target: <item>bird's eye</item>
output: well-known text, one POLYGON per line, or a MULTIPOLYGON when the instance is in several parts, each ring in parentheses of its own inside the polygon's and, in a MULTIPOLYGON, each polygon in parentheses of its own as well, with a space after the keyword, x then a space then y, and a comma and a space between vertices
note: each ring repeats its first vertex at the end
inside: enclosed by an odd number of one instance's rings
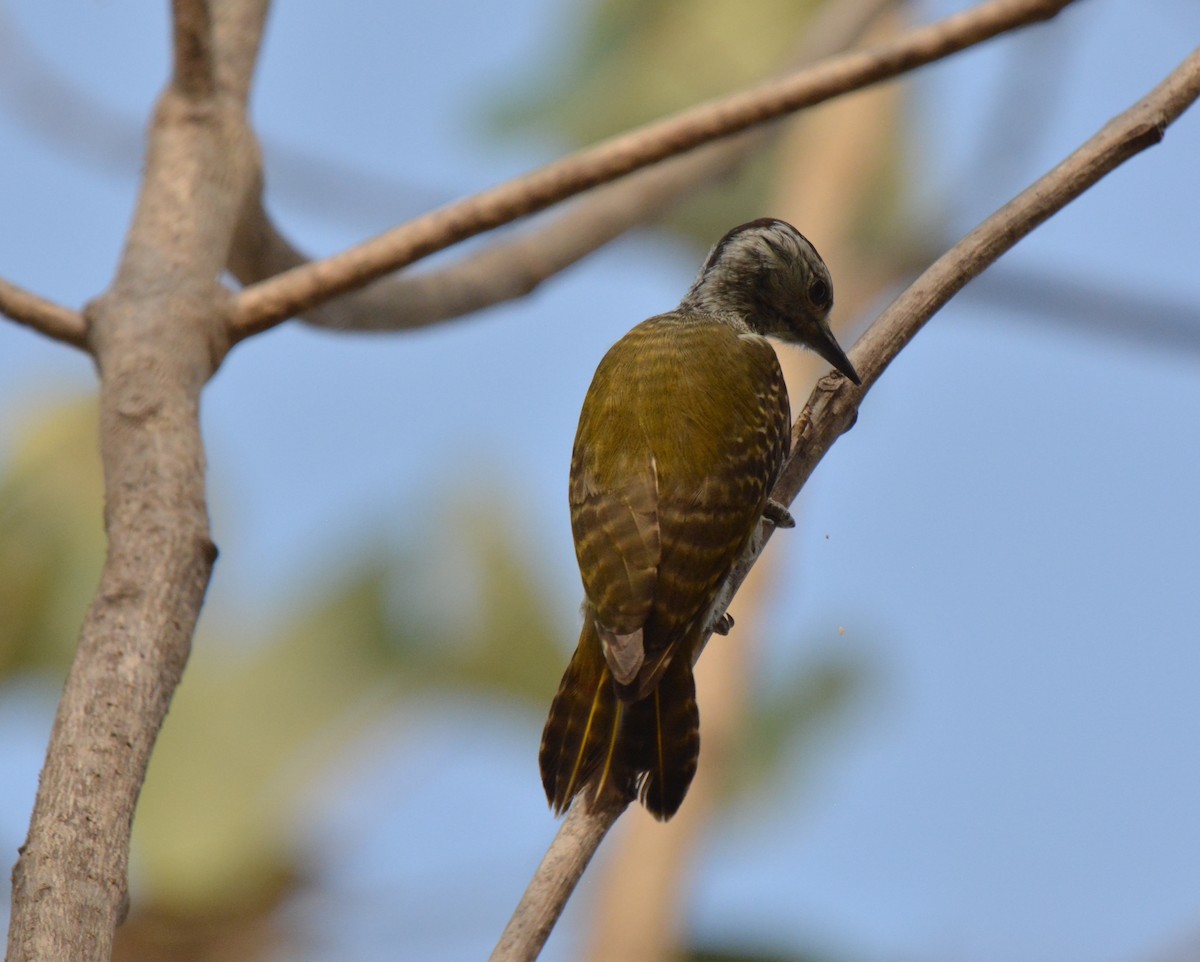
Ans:
POLYGON ((830 291, 829 286, 824 280, 818 279, 813 281, 808 290, 808 296, 813 304, 819 306, 826 304, 830 298, 830 291))

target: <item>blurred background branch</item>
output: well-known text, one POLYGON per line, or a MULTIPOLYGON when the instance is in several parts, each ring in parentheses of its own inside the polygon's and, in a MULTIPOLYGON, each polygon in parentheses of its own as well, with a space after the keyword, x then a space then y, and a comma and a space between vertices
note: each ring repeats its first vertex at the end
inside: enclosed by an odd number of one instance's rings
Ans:
MULTIPOLYGON (((502 238, 448 266, 382 278, 357 291, 318 305, 300 316, 313 325, 343 330, 393 330, 420 327, 462 316, 533 292, 539 285, 634 226, 652 221, 717 182, 727 183, 778 131, 773 127, 711 144, 632 174, 616 182, 596 188, 541 225, 502 238)), ((250 284, 309 262, 277 230, 259 200, 247 213, 231 259, 231 271, 244 284, 250 284)), ((896 0, 851 0, 820 6, 792 59, 798 67, 851 47, 873 19, 896 0)))
POLYGON ((692 107, 589 147, 513 180, 415 218, 376 237, 320 261, 309 262, 247 287, 238 297, 231 333, 235 341, 262 331, 298 313, 455 244, 692 149, 782 117, 831 98, 902 74, 1023 26, 1053 17, 1074 0, 985 0, 970 9, 916 29, 909 34, 871 49, 853 52, 775 80, 692 107))

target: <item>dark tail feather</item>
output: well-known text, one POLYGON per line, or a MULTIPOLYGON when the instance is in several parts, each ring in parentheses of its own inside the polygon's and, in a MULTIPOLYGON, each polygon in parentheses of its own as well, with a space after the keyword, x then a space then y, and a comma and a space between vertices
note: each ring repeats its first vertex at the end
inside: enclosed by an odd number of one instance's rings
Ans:
MULTIPOLYGON (((551 707, 543 733, 539 757, 543 786, 551 806, 558 815, 565 812, 572 800, 595 776, 602 760, 612 760, 622 711, 594 628, 589 617, 585 622, 578 646, 565 672, 551 707)), ((611 765, 606 763, 605 770, 611 777, 611 765)))
POLYGON ((539 756, 543 785, 551 806, 558 815, 566 811, 575 796, 587 788, 596 802, 603 798, 622 804, 632 800, 640 778, 640 800, 657 819, 667 820, 678 810, 695 772, 699 748, 699 722, 692 671, 687 659, 675 659, 664 669, 658 686, 640 701, 620 700, 591 621, 587 618, 575 653, 563 677, 544 728, 539 756))
POLYGON ((655 818, 665 821, 673 816, 684 799, 696 770, 699 751, 699 720, 692 669, 686 658, 672 659, 655 690, 631 708, 626 726, 631 735, 635 732, 641 733, 639 769, 646 773, 640 787, 640 801, 655 818))

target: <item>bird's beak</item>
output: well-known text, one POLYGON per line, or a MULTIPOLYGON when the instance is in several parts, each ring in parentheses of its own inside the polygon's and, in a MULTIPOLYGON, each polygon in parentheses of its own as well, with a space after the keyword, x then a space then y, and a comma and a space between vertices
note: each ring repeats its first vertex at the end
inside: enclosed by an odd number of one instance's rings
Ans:
POLYGON ((857 385, 861 385, 861 380, 847 356, 834 337, 827 323, 820 324, 820 334, 817 340, 812 346, 813 350, 832 365, 841 373, 857 385))

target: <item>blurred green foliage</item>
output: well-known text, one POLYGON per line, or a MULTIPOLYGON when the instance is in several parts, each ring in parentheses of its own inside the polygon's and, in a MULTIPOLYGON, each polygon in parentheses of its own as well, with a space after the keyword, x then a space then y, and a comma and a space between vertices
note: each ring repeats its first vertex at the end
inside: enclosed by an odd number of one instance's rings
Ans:
MULTIPOLYGON (((331 763, 407 692, 469 688, 524 704, 539 715, 554 689, 565 658, 561 626, 553 625, 544 591, 502 521, 513 512, 455 502, 419 539, 420 555, 349 546, 350 559, 331 568, 345 574, 313 591, 303 608, 287 613, 265 638, 247 635, 233 612, 205 608, 187 671, 156 748, 135 821, 133 875, 141 898, 172 911, 215 912, 223 905, 257 901, 294 874, 295 806, 331 763), (429 551, 439 545, 454 553, 453 599, 440 616, 429 616, 429 551)), ((102 502, 94 404, 80 401, 38 413, 19 434, 0 475, 0 679, 28 672, 62 677, 103 560, 102 502)))
MULTIPOLYGON (((230 918, 230 906, 272 909, 286 891, 302 883, 294 823, 299 800, 379 718, 413 692, 468 689, 520 704, 540 721, 566 661, 577 626, 558 624, 530 554, 517 544, 510 506, 449 498, 408 552, 368 545, 349 545, 335 580, 315 588, 302 606, 279 615, 265 638, 249 634, 234 612, 206 608, 188 669, 155 752, 135 823, 133 872, 139 909, 180 918, 230 918)), ((765 78, 786 67, 818 0, 764 0, 744 5, 715 0, 600 0, 585 6, 579 43, 493 114, 507 132, 550 131, 574 144, 588 143, 765 78)), ((0 675, 64 674, 103 559, 102 500, 94 405, 74 402, 39 413, 19 435, 0 473, 0 675)), ((730 800, 763 791, 800 747, 803 764, 811 767, 815 742, 860 698, 868 673, 847 659, 827 658, 800 665, 793 682, 756 701, 729 785, 730 800)), ((758 214, 781 173, 768 150, 737 178, 684 208, 671 222, 705 245, 737 221, 758 214)), ((770 962, 765 954, 708 951, 688 955, 697 962, 770 962)), ((898 188, 899 176, 871 209, 877 214, 898 188)), ((863 229, 879 230, 876 216, 863 229)))
POLYGON ((591 142, 769 76, 785 64, 813 11, 820 5, 816 0, 762 0, 738 5, 721 0, 598 0, 579 7, 586 21, 573 31, 575 49, 567 56, 556 50, 561 66, 542 68, 542 74, 523 92, 505 95, 497 119, 508 129, 534 128, 568 136, 575 142, 591 142), (548 83, 545 75, 553 70, 557 73, 548 83))
MULTIPOLYGON (((573 36, 548 64, 537 69, 532 79, 502 93, 491 112, 495 127, 507 134, 549 133, 575 146, 585 145, 772 76, 788 66, 819 0, 757 0, 753 3, 731 3, 726 0, 596 0, 579 7, 584 22, 565 32, 573 36)), ((761 214, 778 175, 772 150, 768 150, 748 164, 743 172, 674 212, 667 221, 705 248, 731 225, 761 214)))
MULTIPOLYGON (((284 613, 265 638, 247 633, 236 613, 211 605, 204 612, 187 671, 156 748, 135 821, 132 869, 136 901, 160 929, 166 916, 193 934, 183 920, 227 917, 234 906, 260 905, 268 912, 288 890, 302 882, 296 821, 300 804, 335 762, 406 696, 427 692, 472 690, 494 701, 521 704, 539 722, 564 667, 576 627, 558 624, 528 547, 519 545, 511 506, 451 497, 407 550, 350 545, 333 581, 313 589, 303 606, 284 613)), ((101 495, 94 406, 89 402, 56 406, 30 419, 0 473, 0 677, 34 673, 62 677, 103 560, 101 495)), ((785 693, 758 702, 747 732, 742 771, 732 780, 738 794, 758 789, 794 748, 797 732, 820 733, 854 699, 863 676, 858 667, 837 662, 808 665, 785 693)))
POLYGON ((19 428, 0 480, 0 677, 16 671, 63 670, 73 653, 75 639, 94 588, 104 553, 101 475, 97 439, 97 414, 91 404, 68 404, 46 411, 19 428))
POLYGON ((862 702, 874 680, 870 667, 854 657, 825 655, 805 660, 786 684, 774 686, 772 693, 758 696, 749 703, 741 750, 734 754, 735 764, 728 773, 726 789, 733 798, 755 797, 769 791, 786 772, 788 760, 798 761, 803 775, 814 775, 829 735, 844 724, 849 713, 862 702))

